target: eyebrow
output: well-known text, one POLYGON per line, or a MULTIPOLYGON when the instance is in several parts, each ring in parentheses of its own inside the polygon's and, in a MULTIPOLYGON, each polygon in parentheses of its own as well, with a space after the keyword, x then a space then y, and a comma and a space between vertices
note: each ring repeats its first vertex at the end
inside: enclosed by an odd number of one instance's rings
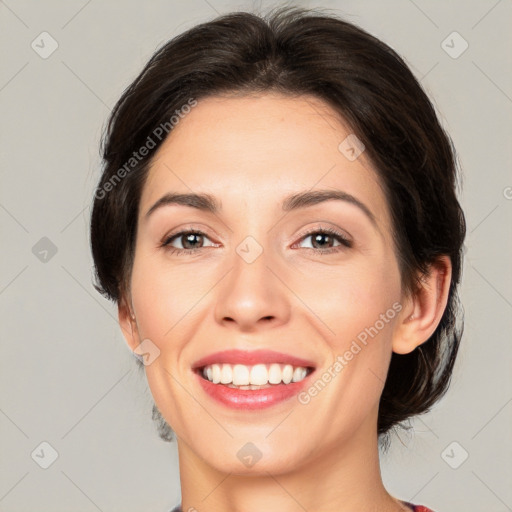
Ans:
MULTIPOLYGON (((283 201, 282 206, 282 210, 287 212, 313 206, 327 201, 334 200, 347 202, 356 206, 363 212, 378 230, 378 227, 375 215, 372 212, 365 204, 351 194, 338 190, 325 189, 300 192, 286 197, 283 201)), ((217 214, 221 209, 221 205, 214 196, 204 193, 167 193, 155 202, 145 214, 146 219, 156 210, 162 207, 170 205, 181 205, 186 206, 210 213, 217 214)))

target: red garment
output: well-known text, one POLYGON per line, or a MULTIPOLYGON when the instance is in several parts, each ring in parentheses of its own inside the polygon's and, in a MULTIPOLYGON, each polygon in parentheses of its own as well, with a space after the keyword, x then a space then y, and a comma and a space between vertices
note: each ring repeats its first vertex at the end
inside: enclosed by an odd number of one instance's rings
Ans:
POLYGON ((416 505, 411 503, 405 502, 401 502, 403 503, 407 506, 412 508, 411 509, 415 512, 435 512, 430 509, 422 505, 416 505))

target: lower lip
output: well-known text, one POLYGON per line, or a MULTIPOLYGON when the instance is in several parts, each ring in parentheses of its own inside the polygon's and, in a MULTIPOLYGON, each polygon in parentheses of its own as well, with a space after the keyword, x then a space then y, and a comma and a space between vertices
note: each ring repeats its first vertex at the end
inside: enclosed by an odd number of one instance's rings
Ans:
POLYGON ((289 399, 297 395, 306 384, 313 371, 309 374, 301 381, 295 383, 274 385, 267 388, 255 390, 246 390, 231 388, 226 385, 219 384, 215 384, 204 378, 199 373, 194 372, 199 380, 202 387, 209 396, 228 407, 241 410, 257 410, 266 408, 289 399))

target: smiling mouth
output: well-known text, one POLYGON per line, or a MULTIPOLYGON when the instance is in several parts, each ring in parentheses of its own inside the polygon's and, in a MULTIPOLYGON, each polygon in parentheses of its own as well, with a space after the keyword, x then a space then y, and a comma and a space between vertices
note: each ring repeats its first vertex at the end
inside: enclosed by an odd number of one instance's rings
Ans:
POLYGON ((199 376, 211 383, 237 389, 246 390, 256 390, 268 388, 300 382, 313 372, 314 368, 310 366, 296 366, 288 364, 277 363, 249 365, 237 364, 218 363, 199 367, 194 370, 199 376))

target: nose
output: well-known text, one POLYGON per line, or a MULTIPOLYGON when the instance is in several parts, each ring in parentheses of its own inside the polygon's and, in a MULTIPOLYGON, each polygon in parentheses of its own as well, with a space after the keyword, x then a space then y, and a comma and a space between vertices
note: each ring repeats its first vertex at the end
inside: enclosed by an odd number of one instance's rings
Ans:
POLYGON ((234 258, 232 269, 219 285, 219 291, 215 308, 216 321, 226 326, 246 332, 251 332, 259 329, 274 328, 288 322, 290 314, 290 292, 283 283, 287 281, 283 276, 279 276, 279 272, 270 267, 271 263, 264 250, 257 259, 249 263, 237 254, 234 258))

